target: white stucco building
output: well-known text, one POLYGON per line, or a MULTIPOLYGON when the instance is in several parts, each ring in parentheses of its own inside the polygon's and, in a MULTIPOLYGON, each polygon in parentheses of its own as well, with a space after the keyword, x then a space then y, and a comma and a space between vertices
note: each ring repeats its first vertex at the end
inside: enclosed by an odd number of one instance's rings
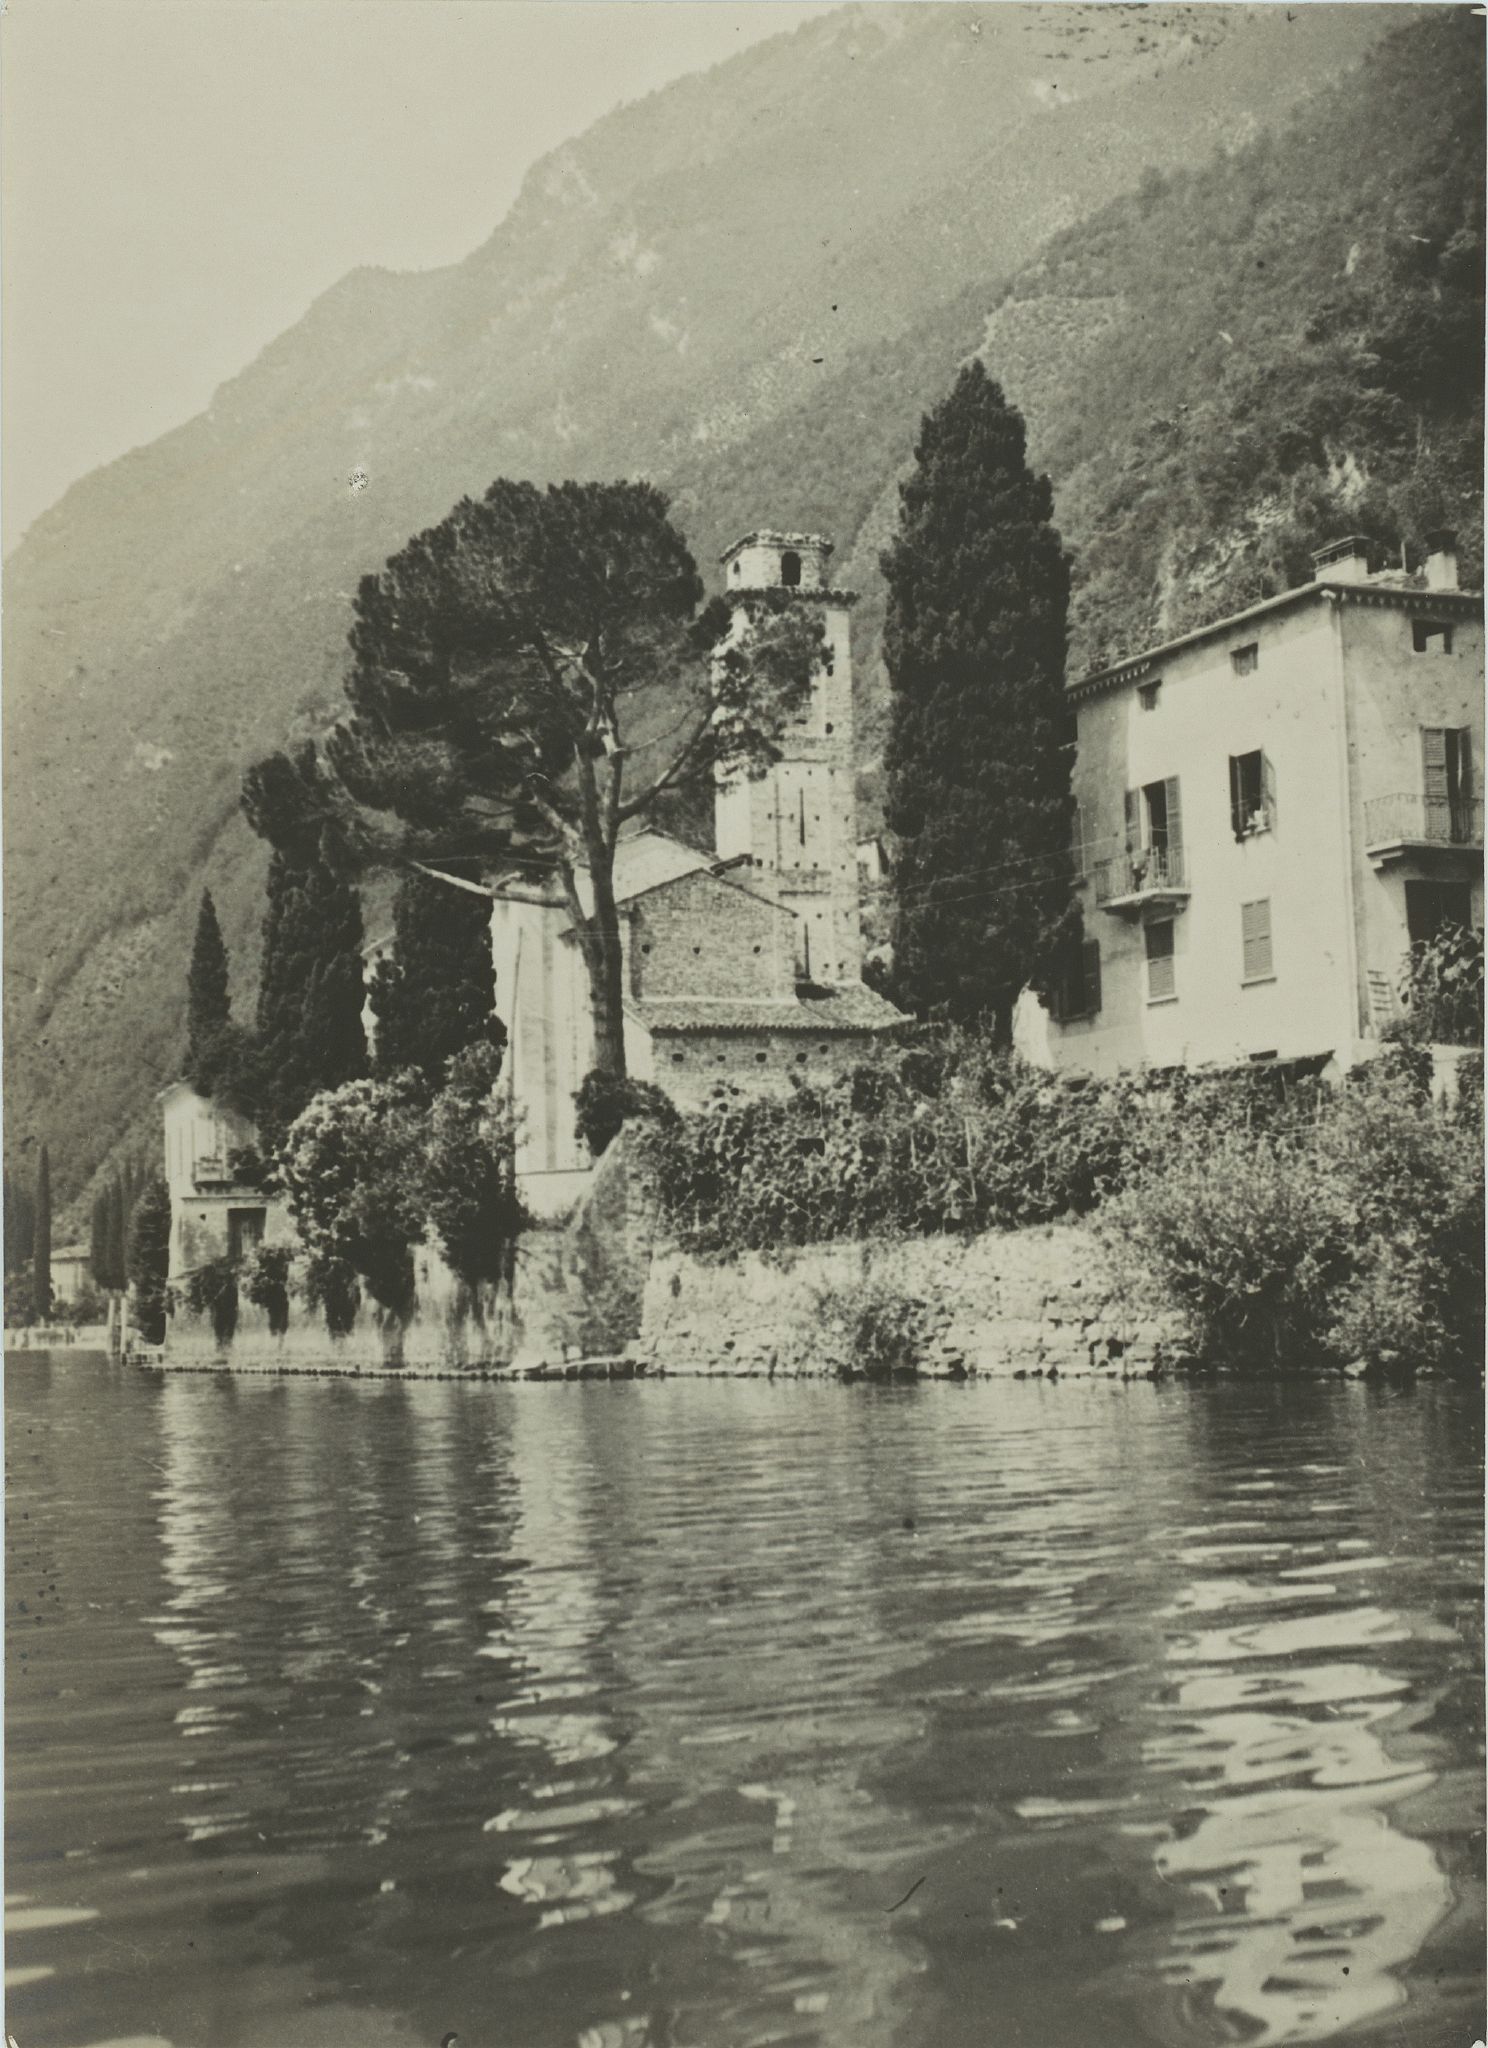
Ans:
POLYGON ((1451 921, 1482 925, 1483 642, 1481 594, 1459 590, 1451 540, 1443 535, 1421 574, 1371 573, 1363 542, 1348 539, 1317 555, 1314 581, 1070 684, 1079 735, 1074 780, 1085 956, 1049 1020, 1021 1018, 1023 1043, 1058 1066, 1108 1073, 1119 1068, 1329 1055, 1345 1066, 1365 1056, 1395 1010, 1407 948, 1451 921))
POLYGON ((242 1155, 257 1147, 257 1133, 252 1123, 219 1101, 201 1096, 186 1081, 177 1081, 156 1097, 162 1109, 165 1175, 171 1206, 169 1283, 175 1285, 212 1260, 229 1255, 236 1263, 247 1259, 262 1242, 291 1242, 294 1234, 287 1208, 241 1174, 242 1155))

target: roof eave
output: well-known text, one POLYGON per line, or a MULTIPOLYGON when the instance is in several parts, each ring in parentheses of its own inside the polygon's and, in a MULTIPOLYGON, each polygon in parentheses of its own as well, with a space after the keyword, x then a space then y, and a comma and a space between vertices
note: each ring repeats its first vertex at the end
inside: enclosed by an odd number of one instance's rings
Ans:
POLYGON ((1252 621, 1321 598, 1380 606, 1392 606, 1455 617, 1473 617, 1482 614, 1482 592, 1419 588, 1324 579, 1301 585, 1133 655, 1125 660, 1068 681, 1065 692, 1074 702, 1139 679, 1157 663, 1206 641, 1241 630, 1252 621))

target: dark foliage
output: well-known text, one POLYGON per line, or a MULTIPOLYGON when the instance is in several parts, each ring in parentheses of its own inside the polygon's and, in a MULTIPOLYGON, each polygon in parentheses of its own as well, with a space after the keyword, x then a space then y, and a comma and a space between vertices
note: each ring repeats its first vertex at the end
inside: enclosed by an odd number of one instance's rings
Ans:
POLYGON ((464 498, 439 525, 415 537, 357 592, 347 690, 352 713, 331 735, 326 752, 344 790, 368 812, 402 820, 405 853, 500 855, 513 848, 559 876, 589 977, 597 1064, 624 1072, 620 933, 611 880, 616 839, 626 821, 647 813, 688 773, 719 760, 762 769, 826 652, 818 617, 809 608, 761 601, 755 634, 745 643, 721 644, 729 613, 720 600, 704 608, 697 568, 654 485, 567 482, 547 489, 499 478, 479 502, 464 498), (587 869, 591 908, 582 902, 575 876, 587 869))
POLYGON ((253 1111, 266 1143, 272 1146, 315 1094, 361 1076, 366 1070, 361 949, 364 934, 358 891, 316 852, 299 862, 277 847, 270 857, 253 1063, 253 1111))
POLYGON ((416 1298, 414 1249, 423 1236, 422 1153, 430 1100, 420 1077, 410 1070, 388 1079, 355 1081, 313 1099, 289 1130, 279 1156, 279 1175, 308 1254, 311 1294, 332 1307, 346 1297, 338 1276, 345 1270, 363 1282, 376 1303, 403 1322, 411 1315, 416 1298))
POLYGON ((1184 1314, 1201 1355, 1218 1362, 1275 1369, 1327 1360, 1409 1372, 1424 1365, 1479 1374, 1483 1358, 1484 1224, 1481 1089, 1450 1110, 1424 1095, 1416 1062, 1386 1054, 1322 1100, 1311 1119, 1264 1128, 1189 1122, 1175 1129, 1165 1157, 1113 1204, 1105 1220, 1113 1251, 1184 1314))
POLYGON ((123 1174, 111 1176, 97 1191, 92 1205, 90 1231, 90 1269, 97 1286, 108 1291, 122 1291, 127 1285, 126 1258, 129 1197, 123 1174))
POLYGON ((232 1022, 229 986, 229 962, 212 895, 203 890, 188 973, 186 1079, 203 1096, 213 1096, 226 1079, 236 1078, 243 1046, 232 1022))
POLYGON ((289 1280, 293 1254, 292 1247, 284 1245, 261 1245, 243 1277, 243 1290, 251 1302, 265 1310, 271 1335, 280 1336, 287 1330, 290 1316, 290 1293, 289 1280))
POLYGON ((589 1072, 574 1097, 576 1135, 596 1160, 604 1153, 625 1122, 633 1118, 648 1118, 676 1122, 678 1112, 668 1096, 654 1084, 634 1081, 596 1070, 589 1072))
POLYGON ((489 899, 414 870, 401 880, 394 904, 393 942, 389 956, 379 962, 371 980, 370 1001, 375 1021, 375 1067, 382 1076, 414 1068, 432 1089, 440 1086, 451 1059, 473 1045, 501 1046, 506 1034, 496 1014, 489 899))
POLYGON ((1448 924, 1432 939, 1412 948, 1401 974, 1400 991, 1405 1007, 1400 1036, 1419 1045, 1448 1044, 1470 1047, 1482 1045, 1484 1034, 1484 935, 1481 929, 1448 924))
POLYGON ((128 1275, 133 1295, 132 1313, 135 1326, 146 1344, 160 1345, 165 1338, 171 1219, 169 1192, 163 1179, 157 1177, 146 1184, 135 1202, 129 1233, 128 1275))
POLYGON ((639 1148, 654 1174, 669 1225, 682 1242, 699 1250, 728 1250, 829 1240, 1020 1227, 1089 1213, 1160 1162, 1175 1128, 1267 1130, 1304 1121, 1315 1111, 1318 1084, 1259 1069, 1123 1076, 1100 1082, 1033 1069, 973 1034, 927 1033, 920 1041, 885 1053, 826 1088, 800 1087, 787 1099, 748 1100, 724 1092, 702 1113, 651 1126, 639 1133, 639 1148))
POLYGON ((886 818, 901 843, 894 876, 894 986, 900 1000, 918 1011, 965 1023, 984 1018, 1001 1042, 1010 1038, 1012 1008, 1021 989, 1049 966, 1069 924, 1072 730, 1063 696, 1070 567, 1052 523, 1051 485, 1026 466, 1024 420, 975 360, 922 425, 914 473, 901 487, 901 528, 881 562, 889 593, 884 645, 891 695, 886 818))
POLYGON ((49 1149, 44 1143, 40 1151, 37 1174, 34 1214, 32 1254, 32 1286, 34 1313, 38 1321, 45 1322, 50 1316, 53 1299, 51 1272, 52 1228, 51 1186, 49 1149))
POLYGON ((30 1191, 17 1179, 13 1178, 7 1168, 4 1174, 4 1264, 7 1273, 29 1269, 34 1245, 34 1204, 30 1191))
POLYGON ((226 1256, 205 1263, 190 1274, 184 1290, 185 1302, 192 1312, 210 1318, 216 1343, 221 1347, 230 1344, 236 1331, 239 1308, 239 1283, 237 1266, 226 1256))
POLYGON ((329 1334, 334 1337, 346 1336, 353 1329, 361 1298, 361 1291, 356 1272, 348 1262, 333 1255, 312 1255, 307 1267, 306 1292, 310 1306, 321 1310, 329 1334))
POLYGON ((510 1105, 496 1091, 501 1068, 501 1051, 487 1043, 466 1048, 451 1061, 445 1086, 431 1105, 422 1162, 423 1199, 428 1222, 452 1271, 470 1287, 512 1280, 516 1243, 525 1219, 516 1186, 510 1105))

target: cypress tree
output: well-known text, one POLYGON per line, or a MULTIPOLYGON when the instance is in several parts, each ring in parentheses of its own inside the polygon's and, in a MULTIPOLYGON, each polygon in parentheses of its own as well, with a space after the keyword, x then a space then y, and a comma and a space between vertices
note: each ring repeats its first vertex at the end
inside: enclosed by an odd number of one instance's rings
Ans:
POLYGON ((111 1184, 105 1184, 95 1195, 91 1206, 89 1266, 95 1284, 105 1288, 109 1283, 106 1276, 108 1271, 108 1230, 110 1207, 111 1184))
POLYGON ((317 851, 300 858, 276 846, 270 858, 257 1021, 255 1109, 266 1140, 273 1144, 314 1095, 363 1076, 367 1070, 361 955, 363 932, 360 900, 355 888, 335 873, 317 851))
POLYGON ((211 1095, 223 1077, 231 1055, 231 1014, 228 981, 228 957, 211 893, 203 890, 188 975, 188 1043, 185 1077, 200 1094, 211 1095))
POLYGON ((1027 468, 1023 418, 974 359, 946 399, 922 420, 914 473, 901 487, 900 531, 881 560, 889 595, 884 648, 892 695, 885 820, 901 842, 895 873, 894 992, 912 1009, 960 1022, 980 1021, 1007 1043, 1018 993, 1049 975, 1072 922, 1070 860, 1072 725, 1063 696, 1070 566, 1053 525, 1050 481, 1027 468))
POLYGON ((101 1284, 112 1290, 122 1291, 127 1284, 127 1247, 128 1213, 124 1180, 116 1178, 109 1188, 106 1234, 107 1279, 99 1276, 101 1284))
POLYGON ((415 1067, 437 1088, 452 1057, 474 1043, 503 1044, 506 1032, 495 1016, 495 994, 490 932, 490 903, 485 899, 413 870, 402 880, 395 901, 391 956, 378 964, 369 995, 376 1022, 375 1065, 380 1074, 415 1067))
POLYGON ((51 1190, 48 1146, 43 1142, 39 1157, 34 1215, 32 1260, 33 1280, 33 1311, 36 1321, 43 1323, 49 1319, 52 1307, 51 1255, 51 1190))
POLYGON ((34 1233, 34 1206, 28 1190, 5 1170, 3 1179, 4 1195, 4 1262, 6 1273, 28 1270, 31 1262, 34 1233))
POLYGON ((156 1346, 164 1341, 166 1322, 166 1283, 169 1267, 171 1212, 168 1189, 163 1179, 157 1178, 145 1185, 135 1206, 130 1229, 128 1256, 128 1277, 134 1292, 133 1312, 135 1324, 146 1342, 156 1346))

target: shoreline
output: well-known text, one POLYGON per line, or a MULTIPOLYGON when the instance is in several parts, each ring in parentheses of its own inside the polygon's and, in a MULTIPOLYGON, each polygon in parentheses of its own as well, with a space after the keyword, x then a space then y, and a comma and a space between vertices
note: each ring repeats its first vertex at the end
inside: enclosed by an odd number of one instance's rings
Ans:
POLYGON ((101 1345, 15 1345, 6 1348, 46 1356, 53 1348, 163 1375, 225 1378, 306 1379, 357 1383, 410 1382, 483 1384, 610 1384, 763 1381, 774 1384, 818 1383, 844 1386, 999 1385, 1037 1381, 1050 1385, 1097 1382, 1110 1386, 1262 1383, 1292 1386, 1336 1382, 1399 1386, 1425 1381, 1482 1385, 1482 1375, 1459 1375, 1428 1366, 1405 1371, 1322 1364, 1292 1369, 1206 1365, 1187 1358, 1130 1369, 1033 1366, 1005 1370, 939 1369, 842 1370, 833 1366, 767 1369, 722 1365, 715 1368, 667 1367, 648 1360, 616 1356, 578 1359, 559 1364, 465 1367, 281 1364, 179 1361, 134 1352, 114 1361, 101 1345))

